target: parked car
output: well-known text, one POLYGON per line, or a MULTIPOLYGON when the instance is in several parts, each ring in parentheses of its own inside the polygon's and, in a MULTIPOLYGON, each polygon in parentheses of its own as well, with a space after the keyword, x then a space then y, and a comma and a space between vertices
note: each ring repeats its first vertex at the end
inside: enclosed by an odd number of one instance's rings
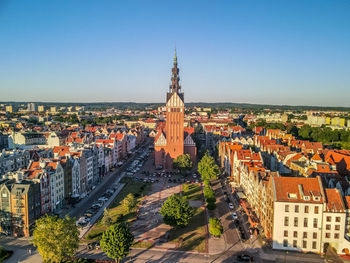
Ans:
POLYGON ((104 202, 108 201, 108 198, 104 197, 101 197, 97 200, 100 201, 104 202))
POLYGON ((232 209, 234 208, 232 203, 229 203, 229 208, 232 209))
POLYGON ((232 213, 233 220, 239 219, 238 218, 237 213, 235 212, 232 213))
POLYGON ((245 262, 252 262, 254 261, 253 257, 247 254, 241 254, 237 256, 237 260, 245 262))

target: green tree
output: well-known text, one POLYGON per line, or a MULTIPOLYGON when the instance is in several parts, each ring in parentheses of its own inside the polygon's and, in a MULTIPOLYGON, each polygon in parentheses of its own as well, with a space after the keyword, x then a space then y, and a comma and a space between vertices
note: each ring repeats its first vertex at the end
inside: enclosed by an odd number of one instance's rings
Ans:
POLYGON ((136 206, 137 202, 133 194, 131 193, 129 193, 121 202, 121 204, 124 208, 129 214, 136 206))
POLYGON ((207 209, 209 210, 213 210, 217 207, 216 206, 215 202, 208 202, 207 205, 207 209))
POLYGON ((184 154, 179 156, 174 160, 173 165, 173 167, 180 170, 181 174, 185 174, 185 172, 190 171, 193 165, 193 163, 189 154, 184 154))
POLYGON ((59 218, 56 216, 45 216, 35 221, 37 222, 33 234, 33 240, 31 241, 38 249, 38 251, 44 261, 56 262, 60 262, 66 257, 72 257, 78 247, 79 241, 79 232, 75 224, 75 220, 68 217, 68 216, 64 219, 59 218))
POLYGON ((208 186, 205 186, 203 192, 206 199, 207 204, 208 203, 211 202, 215 202, 216 200, 214 191, 208 186))
POLYGON ((163 217, 163 219, 164 223, 174 227, 184 227, 188 225, 190 220, 194 214, 194 213, 193 209, 189 206, 189 202, 186 197, 183 196, 179 194, 173 194, 165 201, 160 211, 160 213, 163 217))
POLYGON ((215 163, 215 161, 213 157, 209 155, 208 151, 202 158, 200 162, 198 164, 198 171, 201 175, 201 177, 203 181, 205 180, 216 179, 220 172, 219 166, 215 163))
POLYGON ((301 127, 298 132, 298 136, 304 139, 309 139, 312 131, 310 125, 305 125, 301 127))
POLYGON ((134 239, 133 235, 125 223, 118 223, 109 227, 103 234, 100 243, 102 250, 106 253, 108 257, 113 258, 117 262, 118 262, 129 254, 130 248, 132 246, 134 239))
POLYGON ((111 224, 112 226, 112 219, 110 215, 109 216, 109 211, 106 207, 104 210, 103 219, 102 217, 102 222, 104 226, 109 227, 111 224))
POLYGON ((220 220, 217 218, 210 218, 209 221, 209 230, 210 234, 217 237, 221 236, 223 232, 223 227, 220 220))

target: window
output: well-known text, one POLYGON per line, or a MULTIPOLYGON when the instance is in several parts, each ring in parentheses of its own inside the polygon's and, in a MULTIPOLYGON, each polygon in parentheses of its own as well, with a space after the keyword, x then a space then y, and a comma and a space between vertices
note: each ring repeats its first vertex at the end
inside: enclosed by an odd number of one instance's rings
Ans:
POLYGON ((294 217, 294 226, 297 227, 298 227, 298 218, 296 217, 294 217))
POLYGON ((290 218, 286 217, 284 219, 284 226, 289 226, 289 219, 290 218))
POLYGON ((330 233, 325 233, 325 238, 330 238, 330 233))
POLYGON ((316 249, 317 245, 316 241, 313 241, 312 244, 312 249, 316 249))
POLYGON ((331 222, 331 217, 329 216, 327 216, 326 219, 327 222, 331 222))
POLYGON ((309 206, 305 206, 304 211, 305 213, 309 213, 309 206))
POLYGON ((340 230, 340 225, 335 225, 335 230, 340 230))
POLYGON ((341 218, 340 217, 336 217, 336 220, 334 221, 339 222, 342 220, 340 220, 341 218))
POLYGON ((330 224, 326 224, 326 230, 331 230, 331 225, 330 224))
POLYGON ((293 233, 293 237, 297 238, 298 235, 296 234, 299 232, 295 231, 293 233))
POLYGON ((283 247, 288 247, 288 240, 284 239, 286 240, 283 240, 283 247))
POLYGON ((307 241, 303 240, 303 248, 307 248, 307 241))
POLYGON ((308 227, 308 218, 304 218, 304 227, 308 227))
POLYGON ((307 238, 307 232, 303 232, 303 238, 307 238))
POLYGON ((289 212, 289 205, 285 205, 285 212, 289 212))
POLYGON ((297 240, 293 240, 293 247, 296 248, 297 246, 297 240))
POLYGON ((317 239, 317 232, 313 232, 313 239, 317 239))
POLYGON ((315 207, 314 208, 314 214, 318 214, 319 212, 319 207, 317 206, 315 207))
POLYGON ((317 218, 314 218, 313 225, 314 228, 317 228, 318 222, 317 218))
POLYGON ((288 231, 285 230, 284 233, 284 237, 288 237, 288 231))
POLYGON ((295 205, 295 213, 298 213, 299 211, 299 205, 295 205))
POLYGON ((339 233, 335 233, 334 235, 334 239, 339 239, 339 233))

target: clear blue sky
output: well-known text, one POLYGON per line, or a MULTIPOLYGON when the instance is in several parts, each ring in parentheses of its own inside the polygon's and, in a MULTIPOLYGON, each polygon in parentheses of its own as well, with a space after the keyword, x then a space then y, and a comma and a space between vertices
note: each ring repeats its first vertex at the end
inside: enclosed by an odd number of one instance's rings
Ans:
POLYGON ((266 104, 316 105, 350 106, 350 0, 327 1, 317 0, 267 1, 206 1, 202 0, 172 1, 131 0, 119 1, 21 0, 0 0, 0 101, 51 101, 74 102, 130 101, 141 102, 164 102, 169 83, 175 42, 177 46, 181 80, 186 102, 240 102, 266 104))

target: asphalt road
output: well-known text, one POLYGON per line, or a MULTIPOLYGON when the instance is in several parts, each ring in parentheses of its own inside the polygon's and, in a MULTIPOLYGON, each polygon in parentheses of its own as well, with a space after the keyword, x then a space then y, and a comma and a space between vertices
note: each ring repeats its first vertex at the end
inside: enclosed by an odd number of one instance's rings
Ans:
MULTIPOLYGON (((128 158, 128 160, 120 167, 111 172, 103 178, 102 182, 98 184, 94 190, 85 198, 75 205, 75 208, 69 210, 68 214, 69 216, 78 218, 82 216, 88 208, 92 206, 92 204, 100 198, 111 186, 115 181, 121 174, 121 173, 125 171, 131 163, 133 159, 137 158, 143 151, 141 152, 136 154, 128 158)), ((148 137, 144 145, 138 149, 142 149, 147 150, 150 143, 150 139, 148 137)))
POLYGON ((224 234, 225 240, 228 246, 235 245, 241 242, 237 232, 232 219, 232 213, 234 210, 229 209, 228 203, 224 200, 226 199, 219 180, 217 180, 211 185, 213 185, 212 187, 215 192, 218 201, 217 203, 217 207, 219 214, 220 215, 224 230, 224 234))

